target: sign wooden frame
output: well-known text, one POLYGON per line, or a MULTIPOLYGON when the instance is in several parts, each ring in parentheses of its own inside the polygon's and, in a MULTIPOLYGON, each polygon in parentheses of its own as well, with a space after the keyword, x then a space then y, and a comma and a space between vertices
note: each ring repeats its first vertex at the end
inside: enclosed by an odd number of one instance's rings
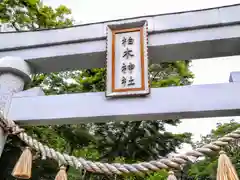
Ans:
POLYGON ((150 92, 149 84, 148 63, 147 31, 147 22, 145 21, 140 21, 142 22, 137 22, 129 23, 114 25, 109 25, 107 28, 107 58, 106 67, 107 71, 106 84, 106 96, 108 97, 127 96, 131 96, 148 95, 150 92), (139 39, 139 58, 137 58, 137 63, 139 63, 140 67, 137 71, 138 75, 140 72, 140 87, 138 87, 120 88, 116 87, 116 78, 117 74, 115 70, 116 66, 116 53, 116 36, 119 34, 130 33, 134 32, 132 33, 136 32, 139 33, 140 38, 139 39))

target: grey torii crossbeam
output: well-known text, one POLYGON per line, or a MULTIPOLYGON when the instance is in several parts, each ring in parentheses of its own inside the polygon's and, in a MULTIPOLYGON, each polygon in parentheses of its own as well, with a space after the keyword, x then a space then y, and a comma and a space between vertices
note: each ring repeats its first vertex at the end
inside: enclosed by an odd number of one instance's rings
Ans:
POLYGON ((29 62, 36 72, 48 72, 86 68, 93 68, 104 67, 106 56, 106 29, 109 24, 113 24, 146 20, 148 23, 149 42, 148 43, 150 63, 158 63, 162 61, 169 61, 197 59, 236 55, 240 54, 240 5, 235 5, 231 6, 221 7, 202 10, 158 15, 111 21, 81 25, 69 28, 50 30, 44 30, 32 32, 10 33, 0 33, 0 58, 6 56, 15 56, 20 57, 29 62))
MULTIPOLYGON (((69 28, 31 32, 0 33, 0 111, 7 119, 11 119, 20 124, 27 125, 67 124, 92 122, 152 120, 208 117, 227 116, 237 116, 240 112, 240 98, 239 94, 240 84, 240 73, 236 72, 231 74, 230 83, 162 88, 152 89, 150 94, 147 88, 148 96, 141 97, 115 98, 106 98, 103 92, 45 96, 39 87, 20 92, 23 88, 25 83, 30 82, 30 73, 49 72, 56 72, 67 70, 104 67, 107 55, 106 50, 107 35, 106 30, 110 25, 131 23, 143 21, 148 23, 148 29, 140 32, 148 34, 148 43, 143 45, 143 59, 148 56, 151 63, 158 63, 164 61, 170 61, 238 55, 240 54, 240 5, 235 5, 204 10, 150 16, 131 19, 89 24, 69 28)), ((4 146, 6 136, 0 127, 0 155, 4 146)), ((147 77, 144 81, 147 86, 147 77)))
MULTIPOLYGON (((234 77, 236 82, 218 84, 198 85, 179 87, 172 87, 152 89, 151 94, 147 97, 112 99, 106 99, 103 92, 93 93, 85 93, 62 95, 18 97, 13 97, 10 109, 8 115, 9 118, 21 124, 30 125, 65 124, 96 122, 119 121, 155 120, 164 119, 194 118, 209 117, 232 116, 238 116, 240 113, 240 98, 239 94, 240 84, 240 78, 234 77)), ((239 76, 240 72, 236 74, 239 76)))

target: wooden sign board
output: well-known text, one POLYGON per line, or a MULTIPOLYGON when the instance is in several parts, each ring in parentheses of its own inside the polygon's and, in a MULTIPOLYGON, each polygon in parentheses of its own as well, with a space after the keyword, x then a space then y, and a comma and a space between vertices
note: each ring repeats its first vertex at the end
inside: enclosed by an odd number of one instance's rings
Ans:
POLYGON ((107 28, 107 67, 106 90, 106 97, 127 96, 133 96, 146 95, 150 93, 148 73, 148 65, 147 32, 147 23, 148 22, 144 21, 126 24, 118 25, 109 25, 107 28))

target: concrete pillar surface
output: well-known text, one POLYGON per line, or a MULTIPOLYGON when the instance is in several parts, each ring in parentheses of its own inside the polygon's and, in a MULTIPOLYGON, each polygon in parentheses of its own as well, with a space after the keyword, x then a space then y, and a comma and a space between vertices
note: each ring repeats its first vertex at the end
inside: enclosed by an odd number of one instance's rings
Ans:
MULTIPOLYGON (((25 83, 26 83, 30 82, 30 78, 31 70, 29 66, 23 59, 16 57, 4 57, 0 59, 0 113, 5 117, 7 117, 7 115, 10 105, 13 94, 23 90, 25 83)), ((2 128, 0 128, 0 156, 2 154, 6 140, 7 137, 2 128)))

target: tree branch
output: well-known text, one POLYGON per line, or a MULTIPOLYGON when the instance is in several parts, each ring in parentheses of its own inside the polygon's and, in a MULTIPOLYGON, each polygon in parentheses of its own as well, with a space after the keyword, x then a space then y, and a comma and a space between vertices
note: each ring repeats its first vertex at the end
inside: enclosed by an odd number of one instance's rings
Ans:
POLYGON ((11 22, 11 24, 15 29, 15 30, 19 32, 20 30, 16 25, 15 23, 17 22, 11 22))

